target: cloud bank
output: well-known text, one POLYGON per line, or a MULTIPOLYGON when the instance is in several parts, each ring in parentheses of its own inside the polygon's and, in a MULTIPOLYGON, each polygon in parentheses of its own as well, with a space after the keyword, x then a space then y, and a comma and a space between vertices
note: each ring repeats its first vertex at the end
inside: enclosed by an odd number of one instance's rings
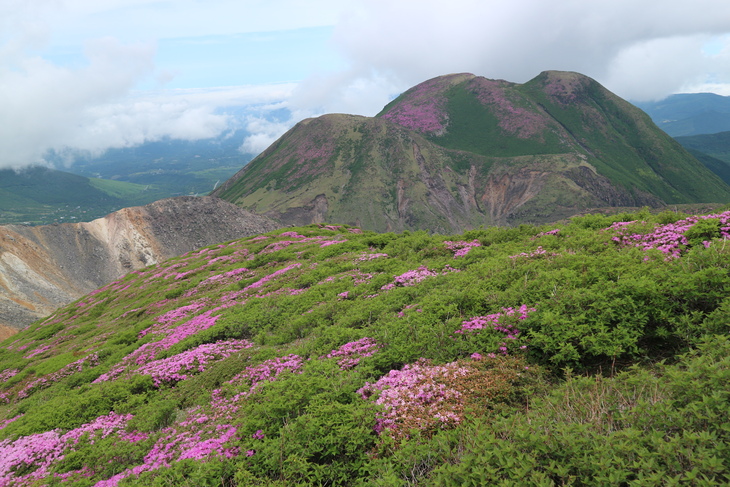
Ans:
POLYGON ((336 28, 334 40, 352 65, 349 72, 330 75, 331 89, 318 97, 322 106, 349 106, 346 95, 332 98, 332 94, 346 93, 358 86, 368 86, 380 92, 379 102, 368 111, 377 111, 394 85, 403 89, 435 76, 457 72, 468 72, 491 78, 523 83, 546 70, 578 71, 596 79, 621 96, 634 100, 658 99, 682 90, 698 91, 699 87, 730 83, 730 3, 723 0, 698 0, 692 3, 681 0, 620 0, 602 1, 566 0, 547 2, 540 0, 465 0, 450 2, 435 0, 403 1, 381 0, 361 0, 343 15, 336 28), (713 39, 721 42, 721 49, 712 55, 702 47, 713 39))
MULTIPOLYGON (((74 152, 99 153, 110 147, 127 147, 167 137, 186 139, 208 138, 241 126, 250 132, 240 150, 257 154, 301 118, 332 112, 374 115, 397 94, 426 79, 453 72, 469 72, 490 78, 524 83, 544 70, 576 71, 591 76, 622 97, 636 101, 659 99, 676 92, 712 91, 730 96, 730 3, 725 0, 594 0, 561 0, 555 3, 538 0, 313 0, 305 3, 294 0, 210 0, 111 0, 104 2, 88 0, 0 0, 0 167, 18 167, 41 162, 48 150, 73 156, 74 152), (298 66, 312 64, 311 74, 304 79, 281 79, 282 83, 214 89, 196 86, 185 89, 164 89, 172 79, 180 86, 176 66, 157 66, 157 46, 179 45, 168 40, 232 35, 259 30, 271 32, 330 25, 334 31, 328 50, 321 46, 298 66), (247 115, 234 117, 220 107, 255 106, 247 115), (84 41, 84 56, 66 55, 63 47, 84 41), (283 121, 266 113, 286 107, 292 117, 283 121), (330 72, 317 67, 329 56, 338 56, 343 62, 326 63, 330 72), (158 90, 139 92, 140 86, 156 86, 158 90), (44 48, 55 46, 55 59, 44 48)), ((251 70, 282 73, 280 59, 287 59, 279 45, 269 55, 256 53, 268 62, 251 70)), ((196 52, 204 58, 191 60, 187 68, 206 69, 206 54, 202 47, 196 52)), ((245 51, 229 62, 243 63, 245 51)))

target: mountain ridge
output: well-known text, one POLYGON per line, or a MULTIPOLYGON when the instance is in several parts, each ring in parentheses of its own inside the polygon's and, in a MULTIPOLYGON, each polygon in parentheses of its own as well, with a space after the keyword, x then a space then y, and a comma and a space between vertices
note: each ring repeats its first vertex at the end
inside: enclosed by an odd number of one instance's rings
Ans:
POLYGON ((331 114, 302 121, 211 194, 288 224, 332 222, 352 224, 380 232, 425 229, 446 233, 486 225, 555 221, 591 207, 613 206, 661 206, 668 203, 719 202, 730 201, 730 188, 668 136, 659 130, 645 113, 605 89, 594 80, 577 73, 547 71, 522 85, 463 73, 436 77, 411 88, 387 105, 376 117, 331 114))

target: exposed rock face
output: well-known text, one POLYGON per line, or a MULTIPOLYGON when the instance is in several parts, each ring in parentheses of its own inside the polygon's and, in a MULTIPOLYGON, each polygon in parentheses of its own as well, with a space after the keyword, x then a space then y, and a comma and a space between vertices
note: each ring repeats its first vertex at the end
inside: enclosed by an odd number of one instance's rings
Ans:
POLYGON ((180 197, 162 200, 142 207, 126 208, 91 222, 30 227, 13 225, 0 226, 0 334, 22 328, 62 306, 132 271, 203 246, 265 232, 276 229, 279 225, 269 219, 254 214, 214 197, 180 197))

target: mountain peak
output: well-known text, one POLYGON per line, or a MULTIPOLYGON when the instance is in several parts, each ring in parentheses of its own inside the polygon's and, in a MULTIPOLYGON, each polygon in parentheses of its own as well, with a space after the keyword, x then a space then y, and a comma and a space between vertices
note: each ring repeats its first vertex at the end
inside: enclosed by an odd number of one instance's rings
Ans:
POLYGON ((546 71, 524 84, 460 73, 436 77, 412 87, 390 103, 374 118, 341 115, 319 117, 296 126, 213 194, 289 225, 327 222, 346 223, 377 231, 426 229, 437 232, 451 232, 486 225, 555 221, 593 207, 661 205, 669 203, 722 202, 730 200, 730 188, 655 126, 645 114, 588 77, 575 72, 546 71))

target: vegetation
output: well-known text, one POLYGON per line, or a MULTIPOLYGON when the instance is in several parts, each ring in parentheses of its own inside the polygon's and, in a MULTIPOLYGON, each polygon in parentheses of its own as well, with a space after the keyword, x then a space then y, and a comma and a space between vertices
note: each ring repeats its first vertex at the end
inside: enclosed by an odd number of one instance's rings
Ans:
POLYGON ((655 215, 642 211, 630 214, 581 216, 561 225, 477 229, 454 237, 424 233, 380 234, 346 226, 318 225, 289 229, 209 247, 133 273, 94 292, 1 343, 0 352, 0 485, 152 485, 209 486, 264 485, 717 485, 730 483, 730 298, 726 295, 730 282, 730 211, 697 217, 669 211, 655 215))

